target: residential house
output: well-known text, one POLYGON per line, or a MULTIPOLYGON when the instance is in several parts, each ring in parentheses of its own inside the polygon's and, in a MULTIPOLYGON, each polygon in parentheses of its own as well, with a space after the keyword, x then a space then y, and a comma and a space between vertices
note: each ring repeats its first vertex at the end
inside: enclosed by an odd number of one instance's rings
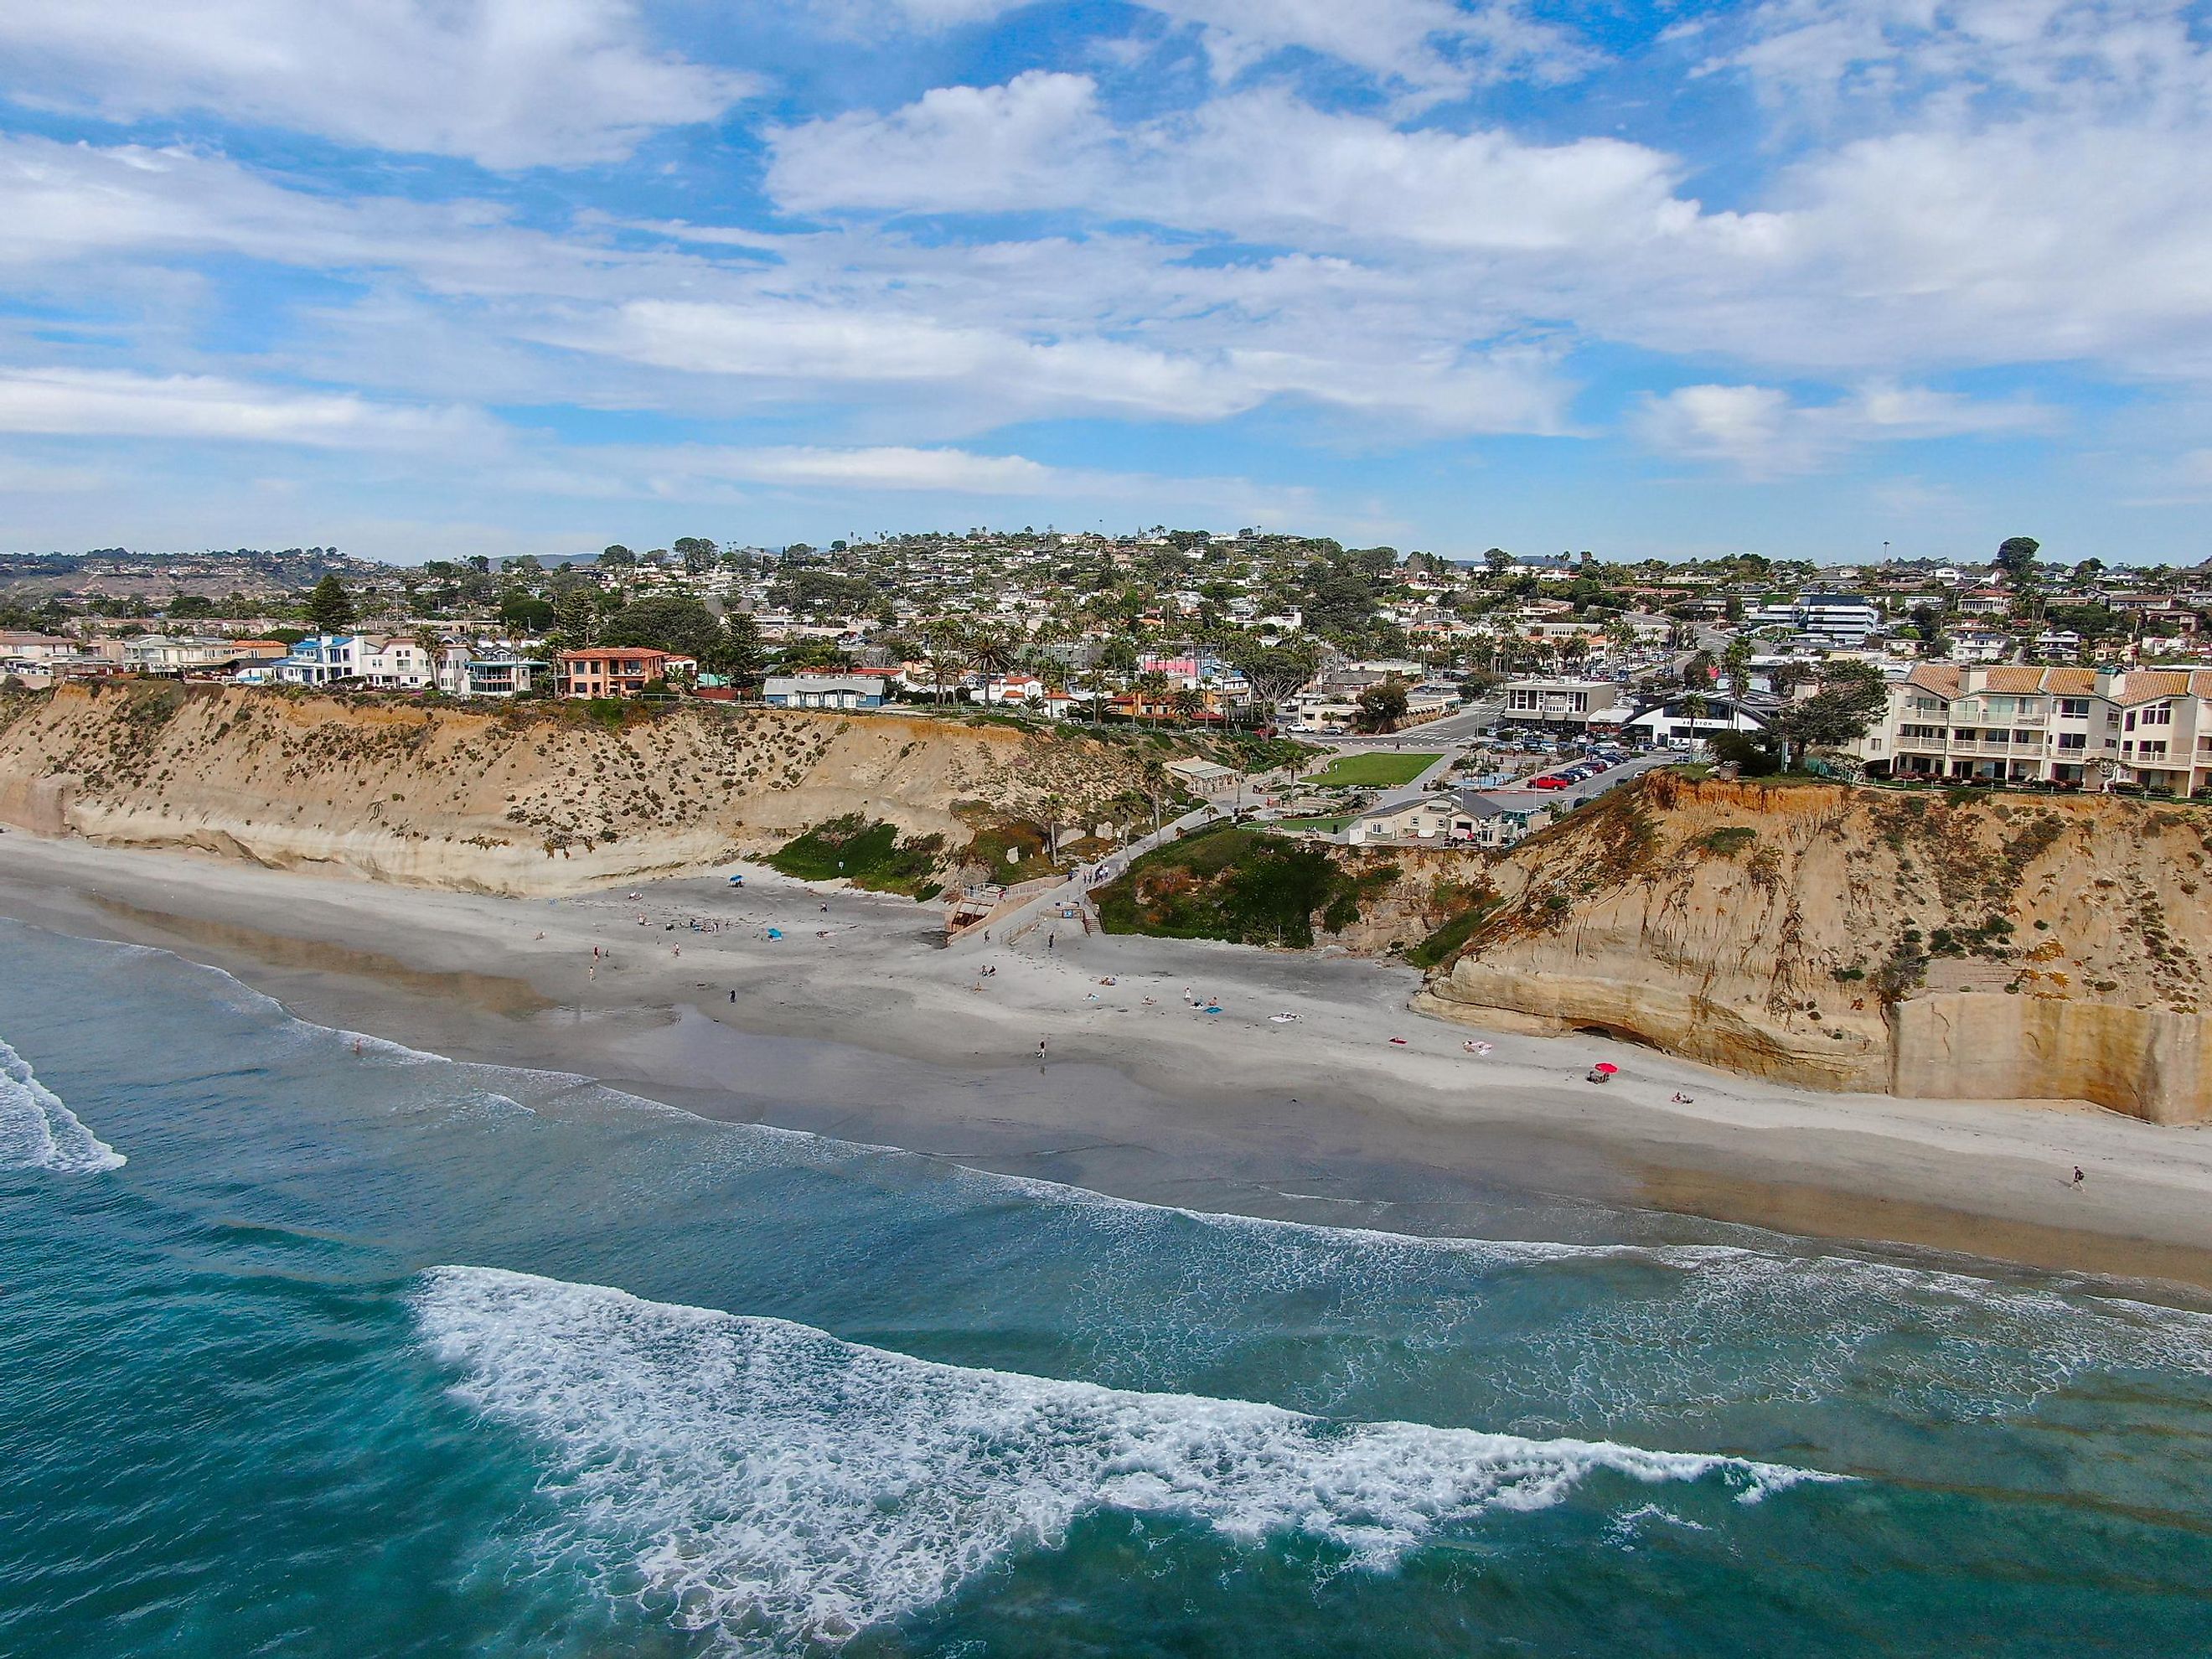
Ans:
POLYGON ((768 677, 763 684, 763 700, 771 707, 792 708, 872 709, 883 706, 892 674, 887 672, 869 673, 807 673, 768 677))
POLYGON ((1440 790, 1407 799, 1383 802, 1355 817, 1347 828, 1346 842, 1354 846, 1382 842, 1472 842, 1479 834, 1481 820, 1462 809, 1458 799, 1449 791, 1440 790))
POLYGON ((2009 660, 2014 643, 2011 635, 1998 630, 1984 629, 1960 629, 1951 636, 1952 655, 1961 663, 1996 664, 2009 660))
POLYGON ((648 684, 697 674, 699 665, 696 659, 646 647, 601 647, 562 653, 558 659, 557 690, 560 696, 574 698, 629 697, 641 694, 648 684))
POLYGON ((479 655, 474 647, 452 646, 444 648, 435 672, 438 689, 448 695, 466 697, 507 698, 535 692, 553 673, 553 665, 538 659, 521 656, 504 648, 493 648, 479 655))
POLYGON ((367 642, 356 635, 312 635, 295 643, 289 654, 269 667, 276 684, 316 687, 356 678, 367 642))

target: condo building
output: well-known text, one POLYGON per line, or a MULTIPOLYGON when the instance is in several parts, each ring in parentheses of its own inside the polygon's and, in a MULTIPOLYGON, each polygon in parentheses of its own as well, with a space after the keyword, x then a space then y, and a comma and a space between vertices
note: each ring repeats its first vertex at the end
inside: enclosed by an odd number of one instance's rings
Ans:
POLYGON ((2141 786, 2147 792, 2185 796, 2212 789, 2212 669, 2133 670, 1921 664, 1892 686, 1886 714, 1854 747, 1874 775, 1957 781, 2031 783, 2099 789, 2111 783, 2141 786))

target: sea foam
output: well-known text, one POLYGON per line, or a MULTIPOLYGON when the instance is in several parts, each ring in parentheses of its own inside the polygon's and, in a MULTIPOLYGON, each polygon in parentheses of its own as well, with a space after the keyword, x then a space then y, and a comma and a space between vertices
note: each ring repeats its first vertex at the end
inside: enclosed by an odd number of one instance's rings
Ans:
POLYGON ((58 1097, 37 1079, 29 1064, 4 1041, 0 1041, 0 1169, 40 1169, 68 1173, 93 1172, 120 1167, 126 1158, 92 1134, 58 1097))
POLYGON ((1114 1389, 934 1363, 845 1342, 798 1323, 644 1301, 620 1291, 487 1268, 448 1266, 427 1273, 416 1309, 431 1350, 461 1373, 457 1395, 490 1418, 520 1427, 551 1449, 545 1486, 560 1516, 535 1543, 544 1555, 590 1561, 611 1594, 631 1595, 683 1626, 754 1648, 832 1642, 934 1604, 1018 1547, 1054 1547, 1079 1516, 1105 1509, 1199 1522, 1241 1545, 1293 1533, 1334 1545, 1358 1566, 1385 1570, 1434 1534, 1495 1510, 1534 1510, 1561 1502, 1584 1477, 1606 1470, 1644 1482, 1718 1480, 1742 1504, 1820 1474, 1747 1460, 1395 1423, 1337 1423, 1256 1403, 1114 1389))

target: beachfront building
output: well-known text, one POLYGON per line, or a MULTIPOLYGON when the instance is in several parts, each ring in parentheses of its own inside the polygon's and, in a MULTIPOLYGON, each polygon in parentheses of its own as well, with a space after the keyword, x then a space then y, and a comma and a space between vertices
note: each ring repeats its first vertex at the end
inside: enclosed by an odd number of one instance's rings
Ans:
POLYGON ((562 652, 558 659, 558 695, 574 698, 635 697, 653 683, 695 676, 700 668, 696 659, 646 647, 601 648, 562 652))
POLYGON ((2111 782, 2184 797, 2212 790, 2212 669, 2135 670, 1920 664, 1892 688, 1886 713, 1853 748, 1874 775, 1905 778, 2101 788, 2111 782))
POLYGON ((794 708, 872 709, 880 707, 885 700, 888 683, 894 677, 890 670, 874 673, 837 674, 802 672, 790 675, 768 677, 763 683, 763 699, 769 707, 794 708))
POLYGON ((541 659, 521 656, 503 649, 493 649, 480 654, 471 647, 456 645, 444 647, 434 674, 439 690, 455 696, 505 698, 536 692, 551 676, 553 665, 541 659))
POLYGON ((1585 735, 1593 728, 1610 729, 1618 726, 1623 715, 1622 687, 1615 682, 1578 678, 1527 678, 1509 681, 1503 689, 1504 708, 1499 720, 1506 726, 1541 726, 1574 735, 1585 735))
POLYGON ((356 658, 356 673, 368 685, 377 690, 420 690, 432 684, 437 677, 434 653, 412 637, 362 638, 356 658))
POLYGON ((1346 839, 1350 845, 1412 842, 1474 842, 1483 821, 1462 808, 1460 800, 1449 791, 1440 790, 1407 799, 1383 803, 1358 816, 1347 828, 1346 839))
POLYGON ((1621 725, 1622 733, 1637 737, 1650 745, 1696 746, 1723 732, 1754 733, 1765 730, 1780 703, 1778 697, 1751 691, 1738 698, 1717 690, 1701 693, 1680 692, 1644 704, 1621 725))
POLYGON ((80 654, 81 648, 76 641, 33 631, 0 630, 0 658, 13 662, 42 664, 56 659, 71 658, 80 654))
POLYGON ((359 673, 359 662, 368 642, 356 635, 312 635, 295 643, 290 653, 273 665, 270 670, 276 684, 314 687, 353 678, 359 673))

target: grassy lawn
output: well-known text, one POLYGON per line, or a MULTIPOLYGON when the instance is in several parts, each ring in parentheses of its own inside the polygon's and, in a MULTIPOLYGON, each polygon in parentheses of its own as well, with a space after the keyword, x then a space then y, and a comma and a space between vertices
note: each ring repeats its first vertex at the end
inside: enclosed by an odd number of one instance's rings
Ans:
POLYGON ((1278 828, 1292 830, 1312 830, 1332 834, 1341 830, 1352 821, 1352 815, 1346 814, 1313 817, 1286 818, 1278 821, 1278 828))
POLYGON ((1305 781, 1322 787, 1395 787, 1408 783, 1442 757, 1435 752, 1374 751, 1338 757, 1319 772, 1309 775, 1305 781))

